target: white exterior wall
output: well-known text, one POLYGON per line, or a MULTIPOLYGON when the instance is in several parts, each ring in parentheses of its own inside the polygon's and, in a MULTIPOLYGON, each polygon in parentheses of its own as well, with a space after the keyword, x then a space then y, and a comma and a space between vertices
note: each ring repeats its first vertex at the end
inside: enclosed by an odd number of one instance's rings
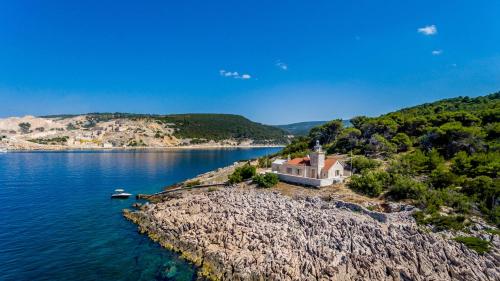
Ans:
POLYGON ((277 173, 277 174, 280 179, 281 180, 285 182, 297 183, 298 184, 312 186, 319 187, 331 185, 336 182, 342 182, 342 178, 333 178, 317 179, 297 176, 279 173, 277 173))

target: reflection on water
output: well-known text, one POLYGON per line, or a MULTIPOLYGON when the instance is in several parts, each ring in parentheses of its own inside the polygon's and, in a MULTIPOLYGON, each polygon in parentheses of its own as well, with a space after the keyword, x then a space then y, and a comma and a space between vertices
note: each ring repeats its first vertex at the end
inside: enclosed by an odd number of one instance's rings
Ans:
POLYGON ((0 270, 0 280, 192 280, 195 276, 195 268, 136 232, 136 227, 122 218, 121 209, 130 207, 134 199, 112 201, 109 197, 115 188, 122 187, 132 194, 157 192, 164 186, 231 163, 238 160, 252 158, 276 152, 278 148, 257 148, 253 149, 228 149, 149 151, 77 152, 52 152, 8 153, 0 155, 0 270))

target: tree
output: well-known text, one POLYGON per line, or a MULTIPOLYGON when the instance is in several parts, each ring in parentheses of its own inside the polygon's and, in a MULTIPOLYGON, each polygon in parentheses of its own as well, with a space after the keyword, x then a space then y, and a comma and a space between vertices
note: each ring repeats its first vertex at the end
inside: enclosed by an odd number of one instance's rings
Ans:
POLYGON ((374 169, 380 166, 380 162, 368 158, 364 156, 357 156, 352 158, 352 166, 354 172, 361 172, 369 170, 374 169))
POLYGON ((243 182, 245 180, 251 179, 252 177, 256 175, 256 167, 250 165, 250 164, 246 164, 244 165, 236 168, 233 173, 229 176, 229 181, 231 184, 243 182))
POLYGON ((396 152, 396 146, 390 142, 381 135, 377 134, 373 134, 366 145, 365 146, 365 150, 367 154, 375 156, 380 155, 387 156, 396 152))
POLYGON ((426 188, 425 184, 417 181, 409 177, 403 176, 396 176, 392 184, 390 185, 388 193, 392 198, 396 200, 409 199, 417 199, 425 192, 426 188))
POLYGON ((336 139, 337 135, 341 132, 343 127, 343 123, 341 119, 333 120, 326 123, 320 126, 312 128, 309 134, 309 137, 311 141, 310 145, 312 146, 318 140, 324 145, 332 143, 336 139))
POLYGON ((375 197, 381 194, 384 189, 387 185, 389 181, 389 176, 386 172, 380 171, 367 171, 359 175, 355 175, 351 177, 351 181, 348 184, 349 188, 372 197, 375 197))
POLYGON ((347 153, 353 150, 358 150, 360 146, 360 142, 361 132, 359 129, 351 127, 353 128, 347 128, 341 131, 334 144, 330 148, 327 152, 329 153, 338 152, 343 153, 347 153))
POLYGON ((26 134, 30 132, 31 124, 28 122, 21 122, 23 123, 19 123, 18 125, 21 131, 21 133, 26 134))
POLYGON ((420 143, 423 148, 428 151, 435 148, 443 154, 446 158, 450 158, 460 151, 465 151, 469 154, 485 150, 485 146, 483 141, 485 134, 479 127, 465 127, 459 122, 449 122, 437 128, 433 128, 425 135, 421 138, 420 143))
POLYGON ((398 152, 402 152, 406 151, 412 146, 412 142, 407 134, 403 133, 398 133, 392 138, 392 142, 397 146, 397 150, 398 152))
POLYGON ((278 176, 276 174, 272 173, 267 173, 264 175, 256 175, 252 178, 253 182, 254 182, 260 187, 266 188, 270 188, 278 184, 279 180, 278 176))

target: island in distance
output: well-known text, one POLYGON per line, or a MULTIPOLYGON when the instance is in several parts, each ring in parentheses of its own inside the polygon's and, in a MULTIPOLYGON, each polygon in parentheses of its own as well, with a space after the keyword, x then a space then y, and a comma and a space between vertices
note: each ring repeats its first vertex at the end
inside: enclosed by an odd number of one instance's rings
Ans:
POLYGON ((12 150, 51 150, 84 149, 133 148, 197 147, 254 146, 268 146, 283 145, 289 142, 289 133, 279 128, 250 121, 242 116, 229 114, 199 114, 153 115, 118 113, 92 113, 79 115, 57 115, 37 117, 32 116, 4 118, 0 120, 0 148, 12 150))

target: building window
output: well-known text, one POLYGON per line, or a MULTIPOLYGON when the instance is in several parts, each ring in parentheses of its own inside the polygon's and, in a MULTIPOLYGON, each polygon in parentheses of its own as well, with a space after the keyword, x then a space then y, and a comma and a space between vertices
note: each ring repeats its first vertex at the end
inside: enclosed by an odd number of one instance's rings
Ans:
POLYGON ((299 169, 297 169, 296 173, 297 171, 297 175, 300 175, 301 170, 299 169))
POLYGON ((311 169, 311 178, 317 178, 317 177, 315 169, 311 169))
POLYGON ((292 168, 287 168, 286 170, 287 174, 292 174, 292 168))
POLYGON ((335 176, 339 176, 340 175, 340 171, 339 170, 335 170, 335 176))

